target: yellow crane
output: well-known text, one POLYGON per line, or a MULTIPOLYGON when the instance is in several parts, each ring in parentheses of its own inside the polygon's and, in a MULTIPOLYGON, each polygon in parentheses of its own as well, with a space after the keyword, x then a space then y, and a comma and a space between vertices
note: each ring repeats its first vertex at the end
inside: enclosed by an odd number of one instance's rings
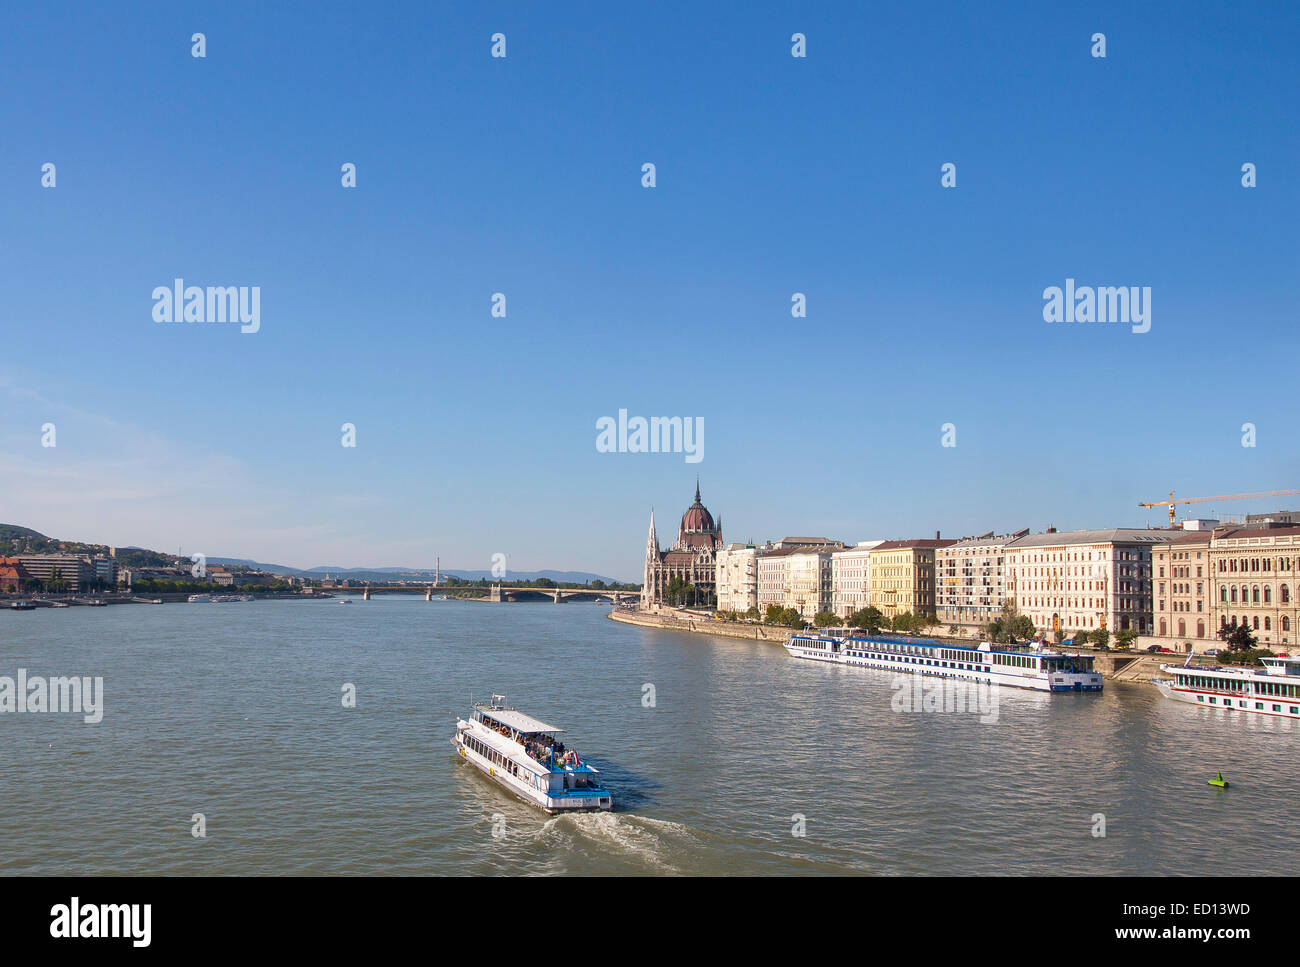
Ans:
POLYGON ((1173 490, 1169 494, 1169 499, 1155 502, 1139 502, 1140 507, 1149 508, 1160 506, 1168 506, 1170 528, 1176 525, 1175 504, 1183 504, 1227 500, 1235 500, 1282 496, 1300 494, 1300 490, 1277 490, 1265 492, 1224 495, 1210 497, 1188 498, 1175 499, 1173 490))

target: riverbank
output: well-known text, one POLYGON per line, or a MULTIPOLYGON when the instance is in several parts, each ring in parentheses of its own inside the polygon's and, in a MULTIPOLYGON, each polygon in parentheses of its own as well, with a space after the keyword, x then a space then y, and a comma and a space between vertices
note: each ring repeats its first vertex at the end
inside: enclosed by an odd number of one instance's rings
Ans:
MULTIPOLYGON (((622 623, 665 630, 688 632, 725 637, 767 641, 777 644, 783 644, 791 630, 780 626, 718 621, 681 612, 670 614, 654 614, 638 611, 622 611, 615 609, 610 612, 609 618, 622 623)), ((1095 670, 1106 678, 1150 685, 1149 679, 1160 674, 1160 665, 1176 657, 1168 654, 1150 654, 1126 652, 1093 652, 1089 650, 1083 653, 1093 655, 1095 670)), ((948 641, 970 647, 970 640, 948 639, 942 636, 933 636, 933 640, 948 641)))
POLYGON ((790 628, 737 622, 727 622, 684 615, 680 612, 672 615, 612 609, 608 616, 612 620, 634 625, 679 631, 686 631, 725 637, 763 640, 781 645, 791 632, 790 628))

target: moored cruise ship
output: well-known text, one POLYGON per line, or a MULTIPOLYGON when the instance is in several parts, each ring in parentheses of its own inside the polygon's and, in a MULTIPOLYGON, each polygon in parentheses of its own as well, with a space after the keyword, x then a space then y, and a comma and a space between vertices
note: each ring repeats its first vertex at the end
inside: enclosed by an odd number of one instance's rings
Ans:
POLYGON ((793 657, 948 678, 961 679, 1050 692, 1103 690, 1102 676, 1093 670, 1093 657, 1085 655, 1061 653, 1021 646, 981 643, 978 647, 920 639, 905 639, 850 637, 808 634, 792 634, 784 645, 793 657))
POLYGON ((1171 678, 1151 680, 1165 697, 1206 707, 1300 719, 1300 657, 1282 657, 1262 658, 1264 669, 1243 667, 1206 667, 1162 665, 1162 670, 1171 678))
POLYGON ((576 751, 566 747, 557 738, 563 731, 505 705, 505 695, 493 695, 491 703, 474 705, 468 720, 459 719, 453 743, 461 756, 509 791, 552 814, 564 812, 612 809, 612 797, 596 778, 598 771, 580 759, 576 751))

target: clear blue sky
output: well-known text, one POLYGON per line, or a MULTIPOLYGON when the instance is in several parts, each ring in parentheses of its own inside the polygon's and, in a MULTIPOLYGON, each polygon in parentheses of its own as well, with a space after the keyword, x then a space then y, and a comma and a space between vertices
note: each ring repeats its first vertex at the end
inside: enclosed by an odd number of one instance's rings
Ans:
MULTIPOLYGON (((1296 389, 1299 18, 1290 4, 428 3, 221 4, 10 4, 0 15, 0 215, 5 251, 0 263, 0 519, 64 537, 311 565, 488 567, 499 551, 513 569, 570 568, 637 578, 650 506, 670 538, 700 476, 704 498, 734 541, 808 532, 847 540, 1161 522, 1137 501, 1300 486, 1296 389), (261 331, 154 323, 151 290, 178 277, 196 285, 260 285, 261 331), (1152 286, 1152 329, 1044 323, 1042 289, 1070 277, 1082 284, 1152 286), (705 455, 597 453, 595 421, 619 412, 704 418, 705 455), (790 317, 793 292, 807 293, 808 318, 790 317), (789 56, 793 32, 807 34, 807 59, 789 56), (342 163, 357 164, 358 188, 340 187, 342 163), (957 164, 958 188, 939 187, 944 162, 957 164), (506 33, 507 58, 490 57, 491 34, 506 33), (1095 31, 1107 34, 1107 59, 1089 56, 1095 31), (357 448, 339 446, 342 423, 357 425, 357 448), (642 163, 657 165, 658 187, 641 188, 642 163), (40 187, 43 163, 57 164, 57 188, 40 187), (57 447, 40 447, 42 423, 56 423, 57 447), (940 447, 942 423, 956 423, 957 447, 940 447), (1257 165, 1258 188, 1240 186, 1243 163, 1257 165), (190 56, 193 32, 206 33, 207 58, 190 56), (488 315, 496 291, 509 301, 505 320, 488 315), (1241 447, 1242 423, 1257 425, 1257 447, 1241 447)), ((1220 513, 1273 509, 1285 500, 1221 505, 1220 513)))

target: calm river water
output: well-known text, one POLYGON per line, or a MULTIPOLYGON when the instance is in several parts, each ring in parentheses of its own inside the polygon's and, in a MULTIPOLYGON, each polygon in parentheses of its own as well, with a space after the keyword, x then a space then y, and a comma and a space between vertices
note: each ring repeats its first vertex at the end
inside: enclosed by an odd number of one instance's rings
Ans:
POLYGON ((1166 700, 1148 686, 1108 683, 1102 695, 1001 692, 996 723, 981 723, 978 714, 894 711, 892 674, 792 660, 772 644, 641 629, 613 622, 594 604, 490 604, 392 596, 340 607, 336 601, 142 605, 0 613, 0 674, 103 676, 104 720, 86 725, 80 715, 0 714, 0 874, 1061 874, 1296 874, 1299 815, 1295 723, 1199 709, 1166 700), (611 814, 551 817, 513 798, 456 758, 450 742, 456 714, 495 690, 528 713, 568 729, 566 741, 601 770, 619 808, 611 814), (342 707, 343 684, 356 685, 357 708, 342 707), (191 836, 193 814, 206 816, 207 838, 191 836), (1224 792, 1205 783, 1219 769, 1233 785, 1224 792), (643 706, 644 685, 654 685, 655 707, 643 706))

